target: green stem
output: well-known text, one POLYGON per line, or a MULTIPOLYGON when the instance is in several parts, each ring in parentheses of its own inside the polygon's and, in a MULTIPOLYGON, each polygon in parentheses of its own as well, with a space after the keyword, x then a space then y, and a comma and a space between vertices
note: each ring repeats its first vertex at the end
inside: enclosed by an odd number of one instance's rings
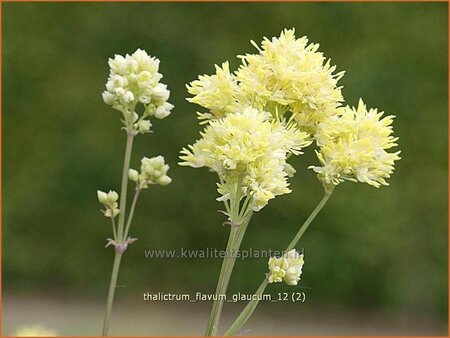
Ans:
POLYGON ((293 239, 290 243, 285 250, 285 252, 287 252, 293 249, 301 238, 309 226, 327 202, 330 197, 332 193, 332 190, 327 190, 321 200, 300 228, 299 230, 293 239))
POLYGON ((114 260, 112 272, 109 288, 107 301, 105 310, 103 328, 102 332, 102 336, 108 336, 111 315, 114 298, 115 290, 117 284, 117 280, 120 267, 121 257, 122 259, 122 253, 115 251, 115 255, 114 260))
POLYGON ((222 265, 217 286, 215 291, 216 299, 214 300, 210 315, 206 329, 205 336, 211 336, 216 334, 217 328, 222 309, 222 303, 216 298, 220 297, 223 297, 226 291, 229 278, 229 274, 231 273, 230 266, 230 258, 229 256, 231 248, 234 246, 236 236, 238 229, 235 227, 231 227, 230 233, 227 245, 224 259, 222 265))
POLYGON ((120 201, 120 208, 118 230, 118 240, 121 242, 125 240, 123 237, 126 203, 127 194, 128 178, 128 174, 130 163, 133 140, 134 136, 131 131, 127 131, 127 140, 125 154, 124 163, 123 167, 121 188, 120 201))
POLYGON ((115 222, 113 217, 111 217, 112 225, 113 234, 115 242, 117 239, 117 234, 115 222))
POLYGON ((138 187, 135 191, 135 193, 130 210, 130 213, 128 217, 127 224, 125 230, 123 239, 126 240, 128 236, 129 231, 132 221, 135 209, 137 202, 141 189, 139 188, 138 187))
MULTIPOLYGON (((116 241, 122 244, 125 239, 123 237, 123 229, 125 217, 126 202, 128 179, 128 174, 130 163, 133 140, 134 136, 131 131, 127 131, 127 138, 122 177, 120 200, 120 210, 116 241)), ((108 335, 110 320, 113 304, 116 285, 119 272, 122 255, 122 252, 118 252, 116 247, 113 266, 105 311, 102 335, 106 336, 108 335)))
POLYGON ((223 261, 218 283, 215 294, 216 298, 214 301, 205 334, 207 336, 212 336, 216 335, 218 328, 223 307, 224 301, 223 297, 226 295, 227 288, 236 259, 237 253, 239 249, 247 227, 251 217, 251 214, 246 220, 245 218, 239 226, 231 225, 230 234, 226 250, 225 257, 223 261))
MULTIPOLYGON (((297 244, 309 226, 327 202, 330 197, 332 193, 333 189, 325 190, 325 193, 321 200, 306 220, 302 225, 297 233, 286 249, 285 252, 292 250, 297 244)), ((246 306, 241 312, 231 326, 225 332, 224 336, 230 336, 234 335, 239 332, 242 327, 247 321, 253 313, 257 306, 259 302, 259 297, 254 297, 246 306)), ((265 278, 255 293, 256 296, 262 295, 265 289, 268 284, 268 280, 265 278)))
POLYGON ((238 333, 241 328, 247 321, 253 313, 257 306, 259 302, 259 298, 263 293, 265 289, 268 284, 268 280, 265 278, 255 293, 255 297, 249 302, 236 319, 229 329, 225 331, 224 336, 232 336, 238 333))

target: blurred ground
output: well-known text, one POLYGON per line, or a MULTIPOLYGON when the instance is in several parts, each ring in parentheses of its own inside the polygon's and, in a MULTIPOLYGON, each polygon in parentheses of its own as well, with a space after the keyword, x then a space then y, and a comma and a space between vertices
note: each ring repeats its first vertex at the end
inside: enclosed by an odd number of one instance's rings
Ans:
MULTIPOLYGON (((294 310, 273 312, 273 304, 261 304, 243 331, 244 335, 348 335, 447 335, 446 328, 430 318, 399 318, 367 312, 358 311, 334 312, 315 310, 304 315, 301 304, 294 310)), ((19 325, 37 323, 56 330, 59 335, 86 336, 99 336, 103 317, 103 304, 93 301, 79 299, 58 299, 50 297, 27 297, 16 295, 5 295, 3 301, 4 312, 3 317, 4 322, 3 335, 11 334, 19 325)), ((169 303, 149 303, 136 301, 128 304, 118 303, 114 310, 110 335, 136 336, 155 335, 203 335, 209 312, 209 305, 205 304, 169 303)), ((223 323, 224 328, 234 319, 243 304, 226 304, 223 323)))

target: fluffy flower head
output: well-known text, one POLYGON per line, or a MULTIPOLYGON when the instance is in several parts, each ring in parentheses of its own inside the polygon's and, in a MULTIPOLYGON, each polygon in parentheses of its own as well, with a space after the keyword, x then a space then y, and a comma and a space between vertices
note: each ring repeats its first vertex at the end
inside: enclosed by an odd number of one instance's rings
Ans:
POLYGON ((247 108, 242 112, 228 115, 221 119, 213 120, 201 134, 202 138, 182 151, 181 164, 196 168, 207 167, 219 174, 221 182, 218 186, 218 191, 222 195, 221 200, 228 200, 237 181, 242 185, 242 196, 251 196, 253 210, 257 211, 266 205, 268 201, 278 195, 289 193, 286 166, 286 161, 288 153, 299 154, 302 148, 310 143, 307 139, 307 134, 300 131, 293 125, 280 120, 273 120, 269 113, 259 111, 255 109, 247 108))
POLYGON ((188 86, 189 93, 195 95, 189 101, 209 109, 209 113, 200 114, 200 118, 206 119, 222 117, 226 114, 239 111, 249 106, 265 111, 271 112, 274 117, 281 115, 288 111, 294 113, 297 122, 302 130, 314 134, 316 125, 325 118, 336 114, 336 109, 343 100, 341 89, 337 84, 338 80, 343 76, 343 72, 335 73, 336 68, 319 52, 317 44, 308 44, 308 39, 304 37, 296 39, 294 30, 283 30, 280 37, 271 39, 265 38, 260 46, 253 42, 259 53, 240 56, 242 64, 235 73, 230 73, 228 63, 224 63, 221 68, 216 65, 216 74, 211 76, 203 75, 188 86))
POLYGON ((396 146, 397 138, 393 136, 392 124, 394 116, 383 116, 383 112, 379 112, 375 109, 368 109, 361 99, 357 108, 346 107, 340 110, 340 115, 329 119, 321 123, 318 128, 318 132, 316 136, 320 149, 317 154, 322 166, 310 166, 313 170, 317 172, 319 180, 323 182, 325 186, 336 185, 346 180, 365 183, 377 187, 389 184, 385 181, 394 172, 394 162, 399 159, 400 151, 388 152, 388 150, 396 146))
POLYGON ((201 75, 198 80, 193 81, 187 86, 188 92, 195 96, 187 100, 190 102, 195 103, 210 110, 210 113, 200 114, 200 117, 205 118, 219 118, 232 111, 236 107, 235 96, 238 90, 236 79, 230 72, 228 62, 224 62, 221 67, 215 65, 216 74, 210 76, 208 75, 201 75))
POLYGON ((256 54, 248 54, 241 57, 243 64, 236 73, 237 80, 240 84, 241 100, 246 101, 253 106, 268 110, 281 112, 290 111, 295 113, 296 119, 300 126, 309 132, 313 132, 316 124, 322 120, 324 116, 333 115, 336 107, 343 101, 341 90, 337 85, 338 80, 343 76, 343 72, 334 74, 336 67, 330 65, 330 61, 325 59, 322 53, 318 52, 319 44, 308 44, 307 37, 296 39, 294 29, 283 31, 279 38, 264 39, 260 47, 253 43, 260 52, 256 54))

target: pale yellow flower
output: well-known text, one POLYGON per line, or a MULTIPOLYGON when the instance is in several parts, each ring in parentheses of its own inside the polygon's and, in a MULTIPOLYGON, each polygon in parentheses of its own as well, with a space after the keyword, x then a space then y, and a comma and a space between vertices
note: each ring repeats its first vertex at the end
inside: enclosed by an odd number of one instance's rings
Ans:
POLYGON ((249 106, 272 113, 274 117, 281 116, 287 112, 292 112, 301 130, 313 134, 318 123, 330 116, 336 115, 336 109, 343 100, 341 89, 337 84, 338 80, 343 76, 343 72, 335 73, 336 67, 319 52, 317 44, 308 44, 308 39, 304 37, 296 39, 294 29, 282 31, 280 38, 264 39, 260 47, 252 42, 260 53, 241 56, 242 64, 235 73, 230 73, 228 62, 224 63, 221 68, 216 65, 216 74, 211 76, 206 75, 200 76, 198 80, 192 82, 188 87, 189 93, 195 96, 187 100, 210 110, 210 113, 201 113, 200 118, 206 119, 219 118, 229 113, 240 111, 249 106))
MULTIPOLYGON (((221 181, 218 185, 218 190, 221 195, 220 200, 228 200, 239 179, 242 185, 242 196, 251 196, 253 210, 258 211, 267 204, 269 200, 278 195, 289 193, 288 182, 288 174, 285 170, 288 153, 299 154, 302 148, 310 144, 307 134, 299 131, 293 124, 287 124, 281 120, 274 120, 269 113, 259 111, 255 109, 247 108, 242 112, 228 115, 221 119, 213 120, 201 134, 202 138, 189 147, 182 150, 181 164, 196 168, 207 167, 218 173, 221 181)), ((293 174, 291 169, 289 174, 293 174)))
POLYGON ((330 61, 325 58, 322 53, 318 52, 319 44, 308 44, 307 37, 296 39, 294 29, 283 31, 279 38, 264 38, 260 48, 254 43, 259 50, 259 54, 248 54, 241 57, 243 64, 235 74, 240 86, 240 100, 261 109, 282 113, 289 111, 293 112, 298 123, 303 130, 314 133, 316 125, 326 117, 334 114, 336 109, 343 100, 341 88, 337 86, 338 80, 343 76, 343 72, 334 74, 336 67, 330 65, 330 61))
POLYGON ((394 172, 394 162, 399 159, 400 151, 388 152, 388 150, 396 146, 397 138, 393 136, 392 124, 394 115, 383 117, 383 112, 379 112, 375 109, 368 109, 361 99, 357 108, 346 107, 340 110, 340 115, 329 119, 319 124, 318 131, 316 137, 321 150, 316 152, 322 166, 311 166, 311 168, 318 173, 318 177, 326 186, 337 185, 345 180, 366 183, 376 187, 389 184, 385 181, 394 172))
POLYGON ((235 96, 238 89, 236 79, 230 72, 228 62, 224 62, 221 67, 215 65, 216 74, 210 76, 208 75, 201 75, 198 80, 193 81, 187 86, 188 92, 195 96, 187 100, 190 102, 195 103, 210 110, 210 113, 200 114, 200 118, 219 118, 232 111, 235 107, 235 96))

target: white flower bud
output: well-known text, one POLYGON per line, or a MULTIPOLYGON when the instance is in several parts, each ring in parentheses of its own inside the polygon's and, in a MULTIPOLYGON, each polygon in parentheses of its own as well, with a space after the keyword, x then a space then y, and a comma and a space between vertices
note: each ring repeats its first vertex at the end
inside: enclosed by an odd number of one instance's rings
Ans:
POLYGON ((110 204, 111 203, 117 202, 119 196, 117 192, 110 190, 107 195, 107 200, 110 204))
POLYGON ((170 111, 165 109, 163 106, 159 106, 156 110, 154 114, 155 117, 159 119, 163 119, 169 115, 170 115, 171 112, 170 111))
POLYGON ((139 178, 139 174, 138 171, 133 169, 129 169, 128 176, 131 181, 137 182, 139 178))
POLYGON ((145 112, 144 110, 144 115, 149 116, 153 116, 156 110, 156 108, 154 104, 148 104, 146 107, 145 112))
POLYGON ((165 175, 165 176, 160 177, 158 181, 159 184, 163 186, 170 184, 172 181, 172 180, 169 176, 165 175))
POLYGON ((117 208, 115 209, 113 209, 113 217, 116 217, 120 212, 121 211, 117 208))
POLYGON ((153 88, 152 95, 155 100, 164 101, 165 101, 169 98, 170 94, 169 90, 168 90, 166 85, 161 83, 159 83, 153 88))
POLYGON ((139 87, 141 88, 145 88, 149 86, 151 83, 153 79, 151 73, 147 71, 143 71, 139 73, 136 79, 139 87))
POLYGON ((139 102, 144 103, 142 104, 146 104, 150 103, 150 99, 149 97, 145 95, 141 95, 139 98, 139 102))
POLYGON ((115 58, 113 59, 110 58, 108 62, 109 65, 111 69, 114 73, 122 74, 125 73, 126 69, 126 61, 124 57, 120 55, 115 55, 115 58))
POLYGON ((123 97, 125 95, 125 91, 124 88, 120 87, 118 87, 114 89, 116 95, 120 97, 123 97))
POLYGON ((115 90, 115 86, 112 80, 108 80, 106 84, 106 87, 107 91, 112 92, 115 90))
POLYGON ((112 77, 112 80, 114 87, 126 87, 128 85, 128 81, 124 77, 119 75, 116 75, 112 77))
POLYGON ((140 121, 133 126, 141 133, 144 133, 149 132, 151 125, 150 121, 146 120, 142 120, 140 121))
POLYGON ((103 100, 106 104, 111 105, 115 102, 115 98, 116 98, 113 94, 107 91, 104 91, 102 94, 102 96, 103 100))
POLYGON ((105 216, 106 217, 111 218, 115 218, 120 212, 120 210, 116 208, 114 209, 109 209, 105 210, 104 214, 105 216))
POLYGON ((130 72, 134 73, 138 70, 139 66, 138 62, 130 57, 132 56, 127 55, 127 67, 130 72))
POLYGON ((134 95, 131 91, 127 91, 123 96, 123 100, 128 103, 133 102, 134 100, 134 95))
POLYGON ((171 111, 174 107, 174 105, 168 102, 164 102, 163 105, 164 109, 168 111, 171 111))
POLYGON ((106 204, 108 201, 108 194, 102 191, 98 190, 97 191, 97 195, 98 199, 101 204, 106 204))

